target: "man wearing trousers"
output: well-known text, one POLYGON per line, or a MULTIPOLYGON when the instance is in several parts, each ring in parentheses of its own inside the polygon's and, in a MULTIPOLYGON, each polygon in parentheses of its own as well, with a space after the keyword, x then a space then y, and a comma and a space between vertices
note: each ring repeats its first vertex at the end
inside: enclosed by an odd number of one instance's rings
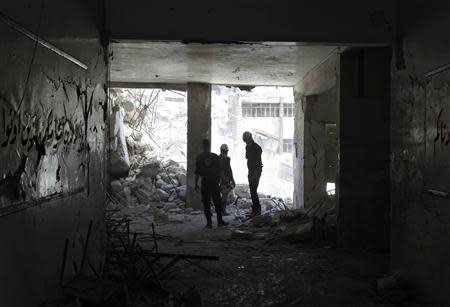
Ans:
POLYGON ((261 214, 261 208, 257 191, 263 167, 261 158, 262 150, 260 146, 254 141, 251 133, 247 131, 243 135, 243 140, 246 144, 246 155, 248 171, 248 177, 249 185, 252 201, 252 214, 253 216, 261 214))
POLYGON ((217 217, 217 224, 219 227, 228 225, 228 223, 224 222, 222 218, 220 187, 220 183, 222 172, 219 157, 217 154, 211 152, 210 140, 204 139, 202 142, 202 146, 203 152, 197 156, 196 163, 196 168, 195 189, 198 193, 199 189, 198 181, 201 176, 201 188, 202 202, 204 207, 204 211, 207 222, 206 228, 212 228, 211 198, 214 204, 217 217))

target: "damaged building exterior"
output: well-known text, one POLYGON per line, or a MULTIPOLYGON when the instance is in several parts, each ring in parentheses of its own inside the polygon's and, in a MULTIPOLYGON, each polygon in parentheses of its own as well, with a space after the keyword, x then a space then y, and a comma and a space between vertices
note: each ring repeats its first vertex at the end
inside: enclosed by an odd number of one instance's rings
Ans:
MULTIPOLYGON (((173 222, 170 215, 189 214, 190 224, 203 223, 200 195, 195 190, 195 158, 200 153, 202 139, 210 139, 212 134, 212 89, 216 84, 248 90, 255 86, 293 86, 292 116, 294 121, 292 141, 293 202, 298 211, 264 205, 268 213, 252 220, 242 215, 227 241, 262 235, 251 233, 249 224, 263 224, 265 246, 277 243, 281 232, 292 227, 295 245, 286 250, 279 246, 254 256, 253 261, 282 250, 286 255, 286 273, 296 275, 298 249, 304 248, 299 237, 307 227, 309 240, 326 242, 323 230, 317 233, 317 227, 334 219, 336 228, 332 251, 343 248, 356 252, 387 255, 389 264, 383 273, 403 282, 414 302, 404 306, 449 306, 450 266, 447 261, 450 248, 446 243, 450 230, 449 196, 450 44, 448 33, 450 5, 447 1, 288 1, 282 3, 250 0, 230 2, 186 1, 91 1, 17 0, 0 3, 0 75, 0 243, 0 306, 67 306, 70 299, 89 301, 86 297, 68 290, 67 284, 77 276, 88 275, 98 281, 109 266, 110 228, 108 202, 121 202, 110 177, 121 177, 121 192, 125 175, 147 188, 163 190, 165 200, 142 200, 123 211, 138 211, 144 224, 134 235, 130 235, 130 222, 122 219, 128 239, 121 243, 126 251, 139 251, 137 233, 151 235, 152 250, 138 254, 143 263, 159 251, 156 238, 169 241, 165 235, 155 235, 154 223, 165 220, 172 235, 185 222, 173 222), (142 163, 153 156, 142 153, 136 167, 124 175, 110 173, 117 130, 112 123, 123 120, 114 105, 110 89, 115 87, 163 89, 186 92, 186 167, 164 162, 155 175, 143 175, 142 163), (165 190, 155 184, 160 178, 177 183, 165 190), (334 209, 321 216, 309 216, 330 204, 334 209), (275 215, 278 220, 291 219, 288 226, 274 226, 275 215), (335 184, 336 190, 331 198, 326 184, 335 184), (296 224, 298 216, 308 216, 308 222, 296 224), (171 189, 176 191, 176 198, 169 202, 171 189), (62 296, 67 300, 55 305, 62 296)), ((224 249, 222 266, 233 265, 236 280, 251 282, 250 263, 236 265, 232 260, 253 252, 250 248, 230 258, 231 249, 224 249)), ((281 305, 328 306, 317 290, 315 300, 275 301, 281 305)), ((363 299, 342 290, 336 292, 342 306, 360 306, 351 297, 364 305, 363 299)), ((255 283, 255 297, 267 299, 267 286, 255 283)), ((219 243, 206 239, 200 251, 212 251, 219 243)), ((225 296, 231 305, 237 302, 232 290, 225 296)), ((201 260, 217 261, 218 257, 193 255, 201 260)), ((328 279, 321 265, 316 266, 324 280, 328 279)), ((290 284, 286 290, 302 291, 299 286, 290 284)), ((175 262, 192 256, 175 254, 175 262)), ((315 283, 314 275, 304 275, 307 282, 315 283)), ((246 301, 251 306, 261 306, 262 302, 246 301)), ((327 253, 323 246, 313 252, 327 253)), ((380 297, 385 285, 379 281, 380 297)), ((156 259, 174 256, 168 252, 156 259)), ((322 258, 310 257, 310 264, 322 258)), ((248 241, 238 241, 243 249, 248 241)), ((339 284, 334 289, 349 289, 339 284)), ((231 204, 240 210, 240 202, 231 204)))

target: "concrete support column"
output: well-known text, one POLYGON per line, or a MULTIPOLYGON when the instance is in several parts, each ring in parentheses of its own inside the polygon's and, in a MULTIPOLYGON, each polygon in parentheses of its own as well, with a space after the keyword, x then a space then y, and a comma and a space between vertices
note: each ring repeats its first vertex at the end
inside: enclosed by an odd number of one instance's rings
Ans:
POLYGON ((195 83, 189 83, 187 87, 188 99, 187 97, 188 111, 187 115, 188 119, 187 134, 187 206, 202 210, 201 197, 200 193, 195 192, 195 171, 196 157, 201 151, 201 144, 203 139, 211 139, 211 84, 195 83))
POLYGON ((294 149, 293 165, 294 173, 294 198, 293 200, 295 208, 304 208, 304 174, 303 170, 304 166, 304 119, 305 112, 304 107, 304 98, 301 93, 295 91, 294 96, 295 103, 294 106, 294 137, 293 141, 294 149))
POLYGON ((384 250, 389 249, 390 229, 390 193, 389 166, 390 144, 390 66, 391 48, 359 48, 347 51, 341 54, 340 73, 340 139, 339 186, 339 213, 338 236, 340 245, 345 247, 384 250))
POLYGON ((326 149, 328 140, 326 132, 326 124, 333 124, 337 122, 337 113, 339 86, 339 55, 334 55, 310 72, 295 86, 295 121, 294 144, 294 185, 295 189, 294 196, 294 203, 296 207, 304 207, 309 208, 323 200, 329 201, 326 191, 327 173, 327 154, 332 155, 337 159, 337 151, 327 153, 326 149))

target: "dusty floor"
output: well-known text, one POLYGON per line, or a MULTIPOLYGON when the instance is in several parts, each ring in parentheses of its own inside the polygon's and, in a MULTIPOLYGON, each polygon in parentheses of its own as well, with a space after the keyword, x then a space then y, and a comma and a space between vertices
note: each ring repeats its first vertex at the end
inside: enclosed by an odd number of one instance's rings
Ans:
MULTIPOLYGON (((395 306, 381 300, 374 290, 374 281, 388 271, 387 255, 373 254, 356 254, 330 246, 317 247, 309 244, 293 244, 268 236, 270 229, 258 228, 256 237, 250 240, 232 239, 232 232, 242 228, 242 224, 229 218, 230 226, 223 228, 204 229, 204 215, 192 215, 171 216, 169 221, 156 223, 156 232, 167 236, 158 240, 159 251, 190 254, 209 255, 216 255, 220 257, 219 261, 199 261, 201 267, 180 261, 169 273, 169 277, 163 285, 172 292, 182 294, 194 286, 201 296, 202 306, 300 306, 307 307, 340 306, 344 307, 395 306)), ((143 233, 151 233, 151 218, 146 218, 146 214, 143 210, 131 224, 131 230, 143 233)), ((141 243, 150 247, 153 243, 148 235, 141 243)))

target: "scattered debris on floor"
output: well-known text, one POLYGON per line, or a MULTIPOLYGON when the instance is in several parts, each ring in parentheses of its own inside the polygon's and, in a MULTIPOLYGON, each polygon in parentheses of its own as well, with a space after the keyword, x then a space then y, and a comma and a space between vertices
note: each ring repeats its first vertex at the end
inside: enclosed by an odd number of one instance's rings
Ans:
POLYGON ((391 274, 393 275, 388 275, 381 278, 376 281, 376 289, 377 293, 381 299, 383 301, 391 303, 395 305, 403 305, 412 303, 414 299, 414 295, 411 284, 404 279, 400 277, 396 274, 391 274))
POLYGON ((90 265, 90 273, 80 271, 63 286, 66 297, 64 306, 125 306, 129 307, 150 306, 201 306, 201 298, 194 285, 190 285, 182 291, 178 288, 177 293, 170 288, 170 284, 176 277, 180 267, 192 266, 198 268, 202 274, 213 274, 203 262, 219 261, 219 257, 215 255, 192 254, 169 252, 161 252, 157 242, 169 238, 156 233, 154 225, 152 224, 150 233, 138 233, 130 231, 130 219, 126 217, 118 218, 116 214, 118 210, 107 210, 107 235, 106 260, 102 272, 98 272, 90 265))

